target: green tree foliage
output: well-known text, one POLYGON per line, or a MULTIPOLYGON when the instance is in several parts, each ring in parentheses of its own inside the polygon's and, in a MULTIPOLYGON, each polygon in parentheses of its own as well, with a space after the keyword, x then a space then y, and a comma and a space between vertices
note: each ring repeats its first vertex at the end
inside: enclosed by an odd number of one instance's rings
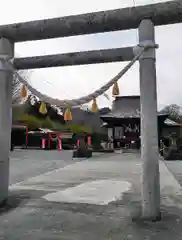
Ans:
POLYGON ((60 130, 64 129, 64 126, 62 124, 52 121, 49 117, 42 119, 44 118, 39 118, 35 116, 28 114, 21 114, 21 115, 14 117, 14 122, 24 122, 28 124, 29 131, 30 130, 34 130, 38 128, 46 128, 54 130, 60 130))
MULTIPOLYGON (((13 106, 15 104, 19 104, 21 101, 21 96, 20 92, 21 84, 18 76, 14 74, 13 78, 12 87, 12 102, 13 106)), ((19 70, 19 75, 23 78, 28 80, 30 77, 31 72, 30 71, 26 71, 22 70, 20 72, 19 70)))
POLYGON ((41 128, 41 122, 36 116, 25 114, 24 114, 14 117, 14 121, 17 122, 23 122, 27 124, 28 124, 29 131, 30 130, 34 130, 38 128, 41 128))
MULTIPOLYGON (((27 122, 30 130, 31 129, 32 130, 38 128, 46 128, 57 131, 61 131, 68 130, 76 134, 83 134, 81 133, 91 134, 95 131, 93 127, 86 123, 87 118, 84 119, 82 123, 78 121, 78 123, 73 121, 67 122, 64 121, 64 116, 60 114, 58 114, 58 110, 54 107, 49 104, 46 104, 47 109, 48 111, 46 115, 41 114, 39 111, 40 106, 41 102, 36 99, 35 97, 31 96, 29 96, 28 100, 23 104, 18 106, 14 106, 12 111, 13 119, 14 122, 21 121, 27 122)), ((73 113, 76 114, 80 114, 80 111, 73 113)))
POLYGON ((165 107, 160 111, 161 113, 168 114, 170 119, 176 121, 176 122, 180 122, 181 119, 180 106, 179 106, 175 104, 172 104, 168 105, 165 107))
POLYGON ((91 133, 91 129, 89 127, 82 125, 71 124, 67 123, 65 127, 66 129, 71 131, 75 133, 91 133))

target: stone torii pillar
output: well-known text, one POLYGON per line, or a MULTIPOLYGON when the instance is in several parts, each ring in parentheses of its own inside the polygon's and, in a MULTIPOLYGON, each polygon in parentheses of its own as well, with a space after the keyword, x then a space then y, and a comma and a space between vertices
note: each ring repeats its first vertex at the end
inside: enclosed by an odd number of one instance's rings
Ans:
MULTIPOLYGON (((149 49, 144 53, 139 62, 140 64, 140 94, 141 116, 141 147, 142 169, 141 185, 142 205, 142 214, 143 218, 146 218, 156 220, 160 217, 160 193, 159 162, 158 139, 157 109, 157 101, 156 78, 156 64, 155 47, 149 49)), ((139 27, 139 46, 155 44, 155 31, 153 23, 149 20, 143 20, 139 27)))
MULTIPOLYGON (((7 69, 6 68, 4 64, 0 61, 0 205, 1 205, 6 201, 8 197, 9 175, 9 157, 11 138, 11 133, 12 119, 11 115, 12 99, 12 87, 13 73, 7 69)), ((0 58, 7 59, 13 57, 14 53, 14 44, 10 41, 7 39, 1 38, 0 41, 0 58)))

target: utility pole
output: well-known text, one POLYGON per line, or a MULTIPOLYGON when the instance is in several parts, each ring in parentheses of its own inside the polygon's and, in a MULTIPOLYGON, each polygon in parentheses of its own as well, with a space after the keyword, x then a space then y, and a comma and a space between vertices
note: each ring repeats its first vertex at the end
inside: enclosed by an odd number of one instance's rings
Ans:
MULTIPOLYGON (((143 218, 151 219, 156 221, 160 216, 160 188, 159 165, 158 138, 158 131, 157 108, 157 101, 156 78, 156 65, 155 46, 152 48, 150 48, 144 53, 139 62, 140 64, 140 94, 141 116, 141 147, 142 169, 141 185, 142 207, 142 214, 143 218)), ((143 20, 139 27, 139 46, 155 45, 155 31, 153 23, 149 20, 143 20)))

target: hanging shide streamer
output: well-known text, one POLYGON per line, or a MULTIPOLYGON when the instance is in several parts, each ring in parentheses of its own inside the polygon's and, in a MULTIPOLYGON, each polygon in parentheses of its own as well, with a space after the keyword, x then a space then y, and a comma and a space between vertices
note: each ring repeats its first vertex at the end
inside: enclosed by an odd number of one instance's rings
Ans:
POLYGON ((22 98, 24 99, 27 98, 28 94, 28 90, 26 86, 24 85, 23 84, 20 90, 21 99, 22 98))
POLYGON ((119 89, 118 82, 116 81, 113 86, 112 93, 113 96, 118 96, 120 93, 119 89))
POLYGON ((65 111, 64 114, 64 120, 67 121, 71 121, 72 119, 72 114, 69 106, 68 106, 65 111))
POLYGON ((97 99, 93 99, 92 108, 92 112, 96 112, 94 113, 98 112, 98 106, 96 100, 97 99))
POLYGON ((39 112, 44 115, 48 113, 47 112, 46 104, 43 102, 42 101, 39 109, 39 112))

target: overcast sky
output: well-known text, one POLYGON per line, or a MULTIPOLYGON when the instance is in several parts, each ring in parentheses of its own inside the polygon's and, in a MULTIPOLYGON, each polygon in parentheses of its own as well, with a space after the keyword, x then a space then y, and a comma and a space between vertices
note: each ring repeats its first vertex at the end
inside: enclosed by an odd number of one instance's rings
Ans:
MULTIPOLYGON (((95 90, 105 83, 119 71, 124 67, 126 63, 111 63, 107 64, 103 64, 69 67, 64 67, 35 70, 31 73, 30 81, 32 85, 47 94, 61 99, 66 98, 70 99, 85 95, 95 90)), ((5 0, 1 3, 0 25, 10 23, 50 18, 97 11, 133 6, 134 0, 94 0, 90 1, 78 0, 33 0, 29 1, 21 0, 5 0)), ((182 36, 182 24, 174 25, 156 28, 156 42, 161 46, 157 51, 157 71, 158 101, 160 106, 172 103, 182 104, 181 84, 182 54, 182 46, 181 42, 182 36)), ((30 42, 16 44, 16 54, 19 56, 31 56, 62 53, 77 51, 129 46, 137 44, 137 31, 133 30, 131 31, 123 31, 108 33, 73 37, 47 40, 30 42)), ((139 83, 138 64, 135 65, 119 82, 121 95, 128 95, 139 94, 139 83)), ((162 0, 135 0, 136 5, 158 2, 165 2, 162 0)), ((102 107, 112 103, 103 97, 99 97, 99 105, 102 107)))

